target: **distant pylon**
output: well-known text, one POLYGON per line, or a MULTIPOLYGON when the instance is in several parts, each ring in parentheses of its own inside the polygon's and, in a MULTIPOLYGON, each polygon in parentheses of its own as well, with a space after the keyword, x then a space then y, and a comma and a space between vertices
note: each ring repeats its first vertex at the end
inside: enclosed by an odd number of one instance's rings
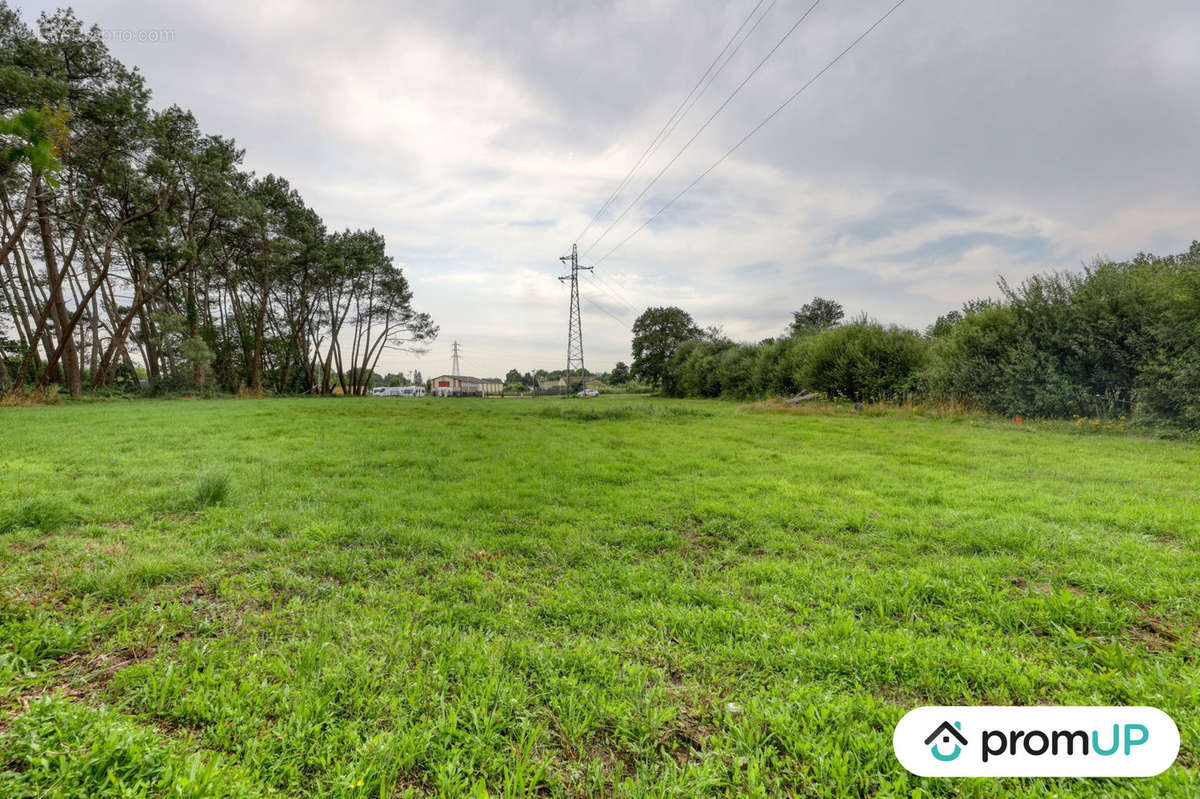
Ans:
POLYGON ((452 347, 452 375, 459 376, 460 374, 460 346, 458 342, 454 340, 452 347))
POLYGON ((578 370, 580 382, 586 384, 586 379, 579 299, 578 270, 592 270, 592 267, 580 267, 578 263, 577 245, 573 244, 570 256, 560 256, 560 261, 570 263, 571 271, 569 275, 559 277, 560 282, 570 280, 570 296, 569 323, 567 347, 566 382, 567 394, 573 391, 573 376, 578 370))

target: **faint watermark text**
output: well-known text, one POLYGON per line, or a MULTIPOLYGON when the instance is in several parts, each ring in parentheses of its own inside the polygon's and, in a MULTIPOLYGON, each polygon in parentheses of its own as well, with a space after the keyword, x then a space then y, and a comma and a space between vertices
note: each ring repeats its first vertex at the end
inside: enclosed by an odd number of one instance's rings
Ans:
POLYGON ((175 41, 175 30, 170 28, 153 29, 133 28, 110 28, 101 30, 101 37, 107 43, 127 43, 146 44, 169 43, 175 41))

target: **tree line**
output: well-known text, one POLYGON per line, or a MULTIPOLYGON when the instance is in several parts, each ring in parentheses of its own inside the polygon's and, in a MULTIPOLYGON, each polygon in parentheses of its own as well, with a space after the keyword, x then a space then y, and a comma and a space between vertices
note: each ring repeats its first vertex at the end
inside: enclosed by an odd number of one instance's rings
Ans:
POLYGON ((154 111, 143 77, 111 56, 97 27, 87 27, 68 10, 42 15, 33 27, 0 0, 0 269, 0 390, 22 392, 58 384, 70 393, 136 386, 143 380, 153 389, 209 388, 230 391, 365 394, 384 350, 419 347, 438 333, 429 315, 414 310, 409 282, 386 253, 384 237, 374 230, 327 231, 320 217, 282 176, 256 176, 242 167, 244 153, 231 138, 203 132, 190 112, 175 106, 154 111))
POLYGON ((1053 418, 1125 416, 1200 428, 1200 242, 1194 242, 1186 253, 1162 257, 1144 254, 1123 262, 1098 260, 1080 271, 1039 274, 1015 286, 1001 279, 999 299, 974 300, 942 316, 922 331, 882 324, 862 316, 845 322, 841 305, 818 297, 795 313, 787 334, 752 344, 734 342, 716 331, 702 329, 680 308, 648 308, 634 324, 632 373, 670 396, 755 398, 811 392, 857 402, 919 400, 951 404, 1011 415, 1053 418))

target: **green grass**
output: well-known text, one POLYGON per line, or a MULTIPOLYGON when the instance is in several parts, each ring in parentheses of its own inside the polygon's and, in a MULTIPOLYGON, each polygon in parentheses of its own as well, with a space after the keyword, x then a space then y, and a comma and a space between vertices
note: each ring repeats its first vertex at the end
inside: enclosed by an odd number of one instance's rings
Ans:
POLYGON ((1196 445, 1050 425, 828 408, 783 412, 724 404, 604 396, 594 400, 309 400, 137 402, 0 409, 5 438, 0 474, 0 796, 595 796, 966 795, 1175 796, 1200 795, 1200 449, 1196 445), (923 780, 905 773, 890 752, 891 727, 912 706, 971 704, 1150 704, 1170 712, 1183 733, 1181 757, 1166 774, 1149 780, 923 780))

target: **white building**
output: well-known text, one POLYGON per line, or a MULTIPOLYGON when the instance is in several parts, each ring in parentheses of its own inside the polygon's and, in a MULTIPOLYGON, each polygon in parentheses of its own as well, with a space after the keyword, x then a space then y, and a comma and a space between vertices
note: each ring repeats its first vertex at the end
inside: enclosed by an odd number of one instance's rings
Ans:
POLYGON ((480 378, 457 375, 441 375, 430 380, 433 396, 479 396, 486 397, 503 395, 503 381, 495 378, 480 378))

